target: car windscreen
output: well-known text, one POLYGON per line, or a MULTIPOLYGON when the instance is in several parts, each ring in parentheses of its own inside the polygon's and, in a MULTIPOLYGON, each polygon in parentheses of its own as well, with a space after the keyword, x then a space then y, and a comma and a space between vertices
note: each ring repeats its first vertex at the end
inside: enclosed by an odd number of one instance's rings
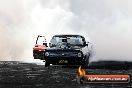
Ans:
POLYGON ((73 45, 83 45, 83 42, 81 37, 53 37, 50 42, 51 42, 51 43, 56 45, 58 43, 65 43, 63 42, 73 45))

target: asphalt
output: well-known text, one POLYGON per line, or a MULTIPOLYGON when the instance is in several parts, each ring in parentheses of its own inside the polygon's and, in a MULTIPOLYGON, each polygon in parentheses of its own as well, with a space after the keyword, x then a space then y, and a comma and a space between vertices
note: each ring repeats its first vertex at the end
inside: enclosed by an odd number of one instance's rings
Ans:
MULTIPOLYGON (((121 84, 113 84, 115 83, 107 84, 104 83, 100 84, 78 84, 76 81, 76 77, 78 69, 78 67, 76 66, 73 67, 69 66, 56 66, 44 67, 44 65, 38 65, 34 63, 28 63, 12 61, 2 61, 4 62, 0 62, 0 88, 132 88, 132 82, 130 81, 129 83, 121 84)), ((86 69, 86 73, 89 74, 129 74, 131 78, 132 72, 131 63, 129 63, 130 65, 128 69, 124 68, 121 68, 121 65, 117 66, 120 68, 116 69, 111 69, 104 67, 106 68, 98 68, 98 66, 94 64, 90 69, 90 67, 86 69)))

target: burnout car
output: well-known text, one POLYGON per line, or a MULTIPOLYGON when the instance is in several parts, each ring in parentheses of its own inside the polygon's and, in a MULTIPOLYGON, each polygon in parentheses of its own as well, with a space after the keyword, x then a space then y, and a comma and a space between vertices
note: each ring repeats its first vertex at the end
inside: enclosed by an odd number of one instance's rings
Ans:
POLYGON ((90 52, 89 46, 89 42, 86 42, 85 38, 83 36, 79 35, 54 35, 50 41, 49 46, 50 47, 46 49, 44 53, 45 63, 46 68, 48 66, 50 66, 50 64, 55 65, 81 65, 85 67, 87 67, 89 62, 90 52))
POLYGON ((44 59, 44 55, 43 54, 45 50, 45 48, 46 50, 48 46, 47 45, 45 36, 38 35, 36 42, 36 43, 33 48, 33 55, 34 59, 44 59))

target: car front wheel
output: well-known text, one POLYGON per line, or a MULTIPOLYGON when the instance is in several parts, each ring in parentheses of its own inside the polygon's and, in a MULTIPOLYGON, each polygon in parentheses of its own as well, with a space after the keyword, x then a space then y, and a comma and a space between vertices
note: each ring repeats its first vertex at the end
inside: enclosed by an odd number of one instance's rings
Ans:
POLYGON ((82 68, 87 68, 89 63, 89 58, 85 58, 87 57, 85 56, 82 64, 82 68))
POLYGON ((49 67, 50 65, 50 63, 46 61, 45 62, 45 67, 49 67))

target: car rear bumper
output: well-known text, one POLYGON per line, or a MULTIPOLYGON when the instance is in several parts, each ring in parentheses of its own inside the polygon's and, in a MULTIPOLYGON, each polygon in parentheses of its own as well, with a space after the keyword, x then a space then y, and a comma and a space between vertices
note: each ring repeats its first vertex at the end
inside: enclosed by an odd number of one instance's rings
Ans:
POLYGON ((33 55, 34 59, 44 59, 43 51, 44 53, 44 51, 33 50, 33 55))

